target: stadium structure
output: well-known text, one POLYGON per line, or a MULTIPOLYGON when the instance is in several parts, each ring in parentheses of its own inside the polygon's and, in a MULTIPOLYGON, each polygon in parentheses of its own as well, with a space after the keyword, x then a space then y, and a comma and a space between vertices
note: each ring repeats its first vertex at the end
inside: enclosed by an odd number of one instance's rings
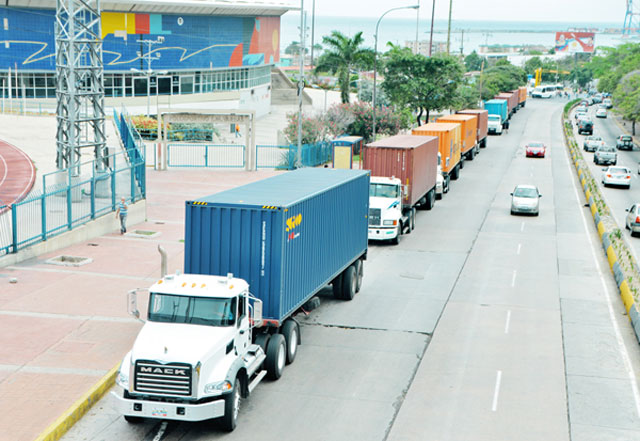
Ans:
MULTIPOLYGON (((259 115, 268 112, 271 94, 271 66, 279 61, 280 41, 280 16, 297 7, 287 0, 276 1, 256 0, 247 1, 201 0, 113 0, 101 2, 101 25, 106 105, 142 103, 139 98, 167 96, 173 102, 196 101, 200 102, 235 101, 239 108, 256 110, 259 115)), ((56 99, 55 31, 56 15, 56 0, 1 0, 0 5, 0 96, 7 98, 23 98, 56 99)))

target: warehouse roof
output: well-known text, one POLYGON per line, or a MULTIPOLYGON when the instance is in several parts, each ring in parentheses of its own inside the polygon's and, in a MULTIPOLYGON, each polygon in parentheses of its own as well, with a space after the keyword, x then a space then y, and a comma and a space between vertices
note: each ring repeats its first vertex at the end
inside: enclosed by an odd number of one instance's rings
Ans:
MULTIPOLYGON (((298 3, 293 0, 138 0, 134 1, 128 0, 102 0, 101 5, 102 11, 136 12, 178 14, 242 16, 281 15, 290 10, 299 10, 298 3)), ((3 0, 0 4, 1 6, 52 9, 56 9, 56 0, 3 0)))

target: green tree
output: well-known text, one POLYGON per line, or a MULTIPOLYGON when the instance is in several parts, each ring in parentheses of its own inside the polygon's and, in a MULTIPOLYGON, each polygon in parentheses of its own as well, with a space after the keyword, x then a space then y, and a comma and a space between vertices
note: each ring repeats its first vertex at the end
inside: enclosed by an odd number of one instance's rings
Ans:
POLYGON ((485 61, 485 57, 480 57, 475 50, 472 53, 465 57, 464 62, 467 72, 472 71, 481 71, 483 61, 485 61))
POLYGON ((482 100, 492 99, 496 95, 501 92, 510 91, 526 84, 527 79, 526 74, 523 69, 510 64, 506 65, 497 65, 486 70, 478 81, 478 86, 481 86, 480 95, 482 100))
POLYGON ((454 110, 468 109, 479 108, 479 99, 478 88, 473 85, 467 84, 463 84, 458 88, 457 95, 453 108, 454 110))
POLYGON ((330 72, 338 75, 338 83, 341 93, 341 99, 343 103, 349 103, 350 79, 350 71, 360 68, 369 68, 373 65, 374 51, 370 49, 361 47, 364 42, 361 32, 356 33, 352 39, 337 31, 333 31, 330 36, 323 37, 323 42, 325 46, 325 50, 318 60, 315 72, 330 72))
POLYGON ((457 97, 457 89, 462 81, 463 67, 457 58, 444 55, 439 55, 428 57, 418 54, 414 54, 410 49, 393 46, 385 55, 384 78, 383 89, 392 103, 401 108, 418 109, 417 124, 421 125, 421 116, 426 112, 427 121, 431 110, 440 110, 452 107, 457 97))
POLYGON ((632 134, 635 135, 635 125, 638 120, 640 120, 640 69, 627 74, 622 78, 613 94, 613 99, 617 109, 625 120, 631 121, 632 125, 632 134))
POLYGON ((598 89, 602 92, 614 93, 621 79, 628 73, 634 71, 640 66, 640 43, 629 43, 613 48, 605 48, 599 49, 603 54, 593 57, 586 66, 592 71, 594 77, 598 79, 598 89))
MULTIPOLYGON (((300 43, 297 41, 293 41, 286 47, 284 53, 288 55, 299 55, 301 48, 300 43)), ((308 48, 305 48, 305 55, 308 51, 308 48)))

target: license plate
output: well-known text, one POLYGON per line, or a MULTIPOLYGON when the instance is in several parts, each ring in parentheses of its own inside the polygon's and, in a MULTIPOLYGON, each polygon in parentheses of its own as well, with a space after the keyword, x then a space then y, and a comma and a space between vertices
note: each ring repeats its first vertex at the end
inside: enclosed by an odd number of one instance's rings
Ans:
POLYGON ((152 416, 157 417, 167 417, 168 415, 166 409, 158 408, 157 409, 153 409, 151 413, 152 413, 152 416))

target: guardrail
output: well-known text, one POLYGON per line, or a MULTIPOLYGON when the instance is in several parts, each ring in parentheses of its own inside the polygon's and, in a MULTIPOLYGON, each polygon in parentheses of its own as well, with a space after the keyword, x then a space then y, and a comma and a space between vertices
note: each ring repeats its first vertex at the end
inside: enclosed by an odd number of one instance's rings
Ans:
POLYGON ((640 272, 638 265, 623 238, 623 234, 613 217, 596 182, 586 164, 580 148, 575 139, 571 122, 568 118, 568 114, 580 100, 576 100, 566 105, 563 114, 563 130, 565 142, 568 147, 582 187, 589 205, 607 259, 620 293, 621 297, 637 338, 640 343, 640 312, 638 308, 640 301, 640 272))

